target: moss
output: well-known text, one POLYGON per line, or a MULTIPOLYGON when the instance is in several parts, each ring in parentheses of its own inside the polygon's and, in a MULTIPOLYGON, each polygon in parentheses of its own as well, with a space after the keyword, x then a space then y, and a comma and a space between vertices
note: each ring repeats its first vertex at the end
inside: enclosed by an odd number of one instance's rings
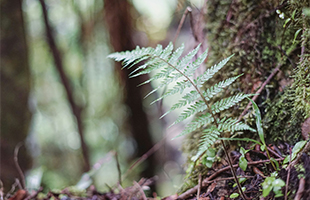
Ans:
MULTIPOLYGON (((302 15, 302 9, 310 6, 307 0, 280 1, 274 0, 265 0, 261 1, 255 0, 238 0, 234 1, 226 0, 209 0, 207 4, 207 14, 205 18, 207 38, 210 48, 210 53, 208 58, 207 67, 212 66, 220 60, 232 54, 236 54, 225 68, 225 72, 216 75, 210 85, 234 75, 245 74, 226 91, 227 95, 239 91, 246 93, 254 93, 278 65, 281 66, 280 71, 266 86, 256 101, 259 106, 262 113, 267 142, 274 143, 277 141, 286 141, 292 144, 301 139, 301 130, 300 126, 304 119, 310 115, 310 53, 309 48, 310 42, 310 21, 308 16, 302 15), (296 31, 303 28, 302 34, 297 35, 295 43, 293 42, 296 31), (303 46, 304 52, 301 59, 301 50, 303 46), (282 19, 281 13, 283 13, 284 19, 282 19), (292 15, 295 11, 294 20, 292 15)), ((190 158, 194 155, 197 150, 200 134, 198 131, 188 136, 183 146, 183 151, 189 155, 188 164, 190 164, 190 158)), ((245 107, 248 102, 244 102, 232 112, 223 113, 230 117, 238 117, 240 113, 245 107)), ((195 177, 202 171, 196 171, 191 175, 195 177)), ((197 183, 197 179, 193 178, 190 183, 197 183)), ((251 119, 246 119, 251 124, 251 119)))

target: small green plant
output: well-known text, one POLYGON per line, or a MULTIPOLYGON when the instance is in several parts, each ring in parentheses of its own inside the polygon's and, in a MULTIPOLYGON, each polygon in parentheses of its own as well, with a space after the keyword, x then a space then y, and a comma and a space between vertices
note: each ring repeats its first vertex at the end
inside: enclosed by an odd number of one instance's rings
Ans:
POLYGON ((263 197, 264 197, 268 196, 272 189, 275 194, 275 197, 279 197, 283 196, 281 188, 284 186, 285 186, 285 182, 281 179, 279 178, 275 178, 277 177, 277 173, 275 172, 273 172, 270 177, 267 177, 262 184, 263 190, 263 197))
MULTIPOLYGON (((234 199, 235 198, 239 197, 241 195, 238 193, 232 193, 230 196, 230 198, 234 199)), ((244 178, 239 178, 238 180, 241 185, 243 183, 248 179, 244 178)), ((242 187, 242 191, 245 191, 246 189, 246 187, 242 187)), ((237 186, 237 183, 236 183, 232 186, 235 187, 237 186)))
POLYGON ((239 158, 239 164, 240 168, 244 171, 246 171, 248 163, 247 162, 246 157, 245 159, 245 154, 249 151, 251 150, 245 150, 242 146, 240 149, 241 156, 239 158))
POLYGON ((292 150, 292 154, 287 156, 286 157, 283 162, 283 164, 287 164, 291 161, 292 161, 296 158, 298 153, 304 148, 307 142, 308 141, 299 141, 299 142, 295 144, 294 148, 292 150))
POLYGON ((216 152, 214 148, 209 148, 206 152, 202 158, 202 165, 203 163, 206 167, 211 168, 216 158, 216 152))
POLYGON ((220 136, 227 132, 232 133, 235 131, 248 130, 256 131, 254 129, 234 118, 218 117, 221 112, 230 108, 237 104, 244 99, 253 95, 240 93, 229 97, 220 99, 214 102, 214 97, 219 95, 223 90, 234 82, 241 75, 226 79, 206 89, 202 89, 204 84, 210 79, 227 63, 232 56, 230 56, 217 64, 209 68, 201 75, 196 78, 191 78, 196 70, 206 60, 208 49, 203 53, 193 62, 191 61, 198 51, 201 45, 199 45, 185 56, 180 59, 184 49, 184 44, 173 52, 173 46, 171 42, 165 49, 160 44, 155 48, 148 47, 144 48, 137 47, 135 50, 130 51, 113 53, 108 56, 116 61, 123 61, 124 68, 129 68, 143 61, 145 62, 130 73, 132 78, 143 74, 156 73, 150 79, 141 84, 142 85, 155 80, 161 80, 159 86, 152 90, 147 96, 162 88, 168 87, 172 83, 177 82, 161 96, 152 103, 154 103, 177 93, 183 94, 186 88, 190 91, 183 95, 181 99, 170 108, 162 117, 176 109, 187 106, 172 125, 178 124, 191 116, 201 113, 193 121, 189 123, 181 133, 177 137, 190 133, 198 129, 202 131, 202 138, 196 158, 200 158, 215 142, 220 141, 222 145, 233 174, 238 186, 239 191, 243 198, 246 199, 233 169, 229 154, 227 153, 224 141, 220 140, 220 136))
MULTIPOLYGON (((220 138, 223 140, 235 140, 244 141, 253 142, 260 145, 260 149, 263 151, 266 151, 267 155, 268 159, 269 158, 272 165, 275 170, 278 170, 279 167, 277 162, 274 158, 270 157, 270 156, 265 139, 264 132, 262 126, 261 114, 259 109, 256 103, 251 99, 247 97, 252 103, 253 108, 255 113, 256 118, 256 122, 257 132, 259 136, 260 140, 260 141, 248 138, 220 138)), ((242 152, 244 152, 246 151, 242 148, 240 150, 241 155, 242 153, 241 159, 241 163, 239 161, 239 166, 240 164, 244 165, 245 167, 245 163, 246 161, 242 152), (244 151, 242 151, 243 149, 244 151)))

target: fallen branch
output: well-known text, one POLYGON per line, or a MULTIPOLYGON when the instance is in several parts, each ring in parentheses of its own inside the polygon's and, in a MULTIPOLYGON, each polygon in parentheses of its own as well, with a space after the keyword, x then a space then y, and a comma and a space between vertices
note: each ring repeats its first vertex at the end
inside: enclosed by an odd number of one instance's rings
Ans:
POLYGON ((295 200, 299 200, 301 199, 304 192, 305 186, 305 180, 304 178, 300 178, 298 190, 294 199, 295 200))

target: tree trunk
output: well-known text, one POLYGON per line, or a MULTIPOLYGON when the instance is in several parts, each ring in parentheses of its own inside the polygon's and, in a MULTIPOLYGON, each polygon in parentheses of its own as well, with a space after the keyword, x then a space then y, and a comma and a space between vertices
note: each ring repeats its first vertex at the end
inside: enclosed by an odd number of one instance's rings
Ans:
MULTIPOLYGON (((1 179, 4 184, 5 191, 11 188, 11 184, 14 183, 15 178, 19 178, 23 186, 23 184, 20 175, 17 170, 14 163, 14 148, 21 142, 25 142, 28 133, 31 116, 28 106, 28 101, 30 89, 30 70, 28 60, 28 51, 26 42, 24 22, 22 10, 22 0, 3 0, 1 3, 1 82, 1 171, 1 179)), ((32 160, 23 146, 20 150, 18 156, 18 162, 23 172, 31 167, 32 160)))
MULTIPOLYGON (((142 96, 142 91, 143 87, 137 87, 147 77, 129 78, 129 74, 134 68, 134 66, 131 70, 125 69, 121 70, 121 63, 115 63, 115 68, 118 73, 120 80, 124 85, 125 89, 124 93, 125 103, 128 107, 130 111, 128 122, 130 126, 130 131, 137 144, 137 157, 141 156, 149 150, 153 146, 148 123, 147 116, 143 109, 142 96)), ((125 51, 134 49, 136 45, 133 42, 133 23, 131 13, 132 7, 128 1, 124 0, 105 0, 104 5, 105 19, 110 37, 110 41, 114 51, 125 51)), ((150 156, 146 161, 146 165, 141 175, 144 177, 153 177, 155 168, 154 156, 150 156)))

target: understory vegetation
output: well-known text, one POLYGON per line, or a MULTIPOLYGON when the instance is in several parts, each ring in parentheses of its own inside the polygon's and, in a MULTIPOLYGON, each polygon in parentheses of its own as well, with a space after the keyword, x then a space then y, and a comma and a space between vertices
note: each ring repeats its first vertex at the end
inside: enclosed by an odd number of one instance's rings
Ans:
POLYGON ((164 12, 159 1, 131 0, 77 1, 31 0, 17 1, 3 0, 1 11, 6 11, 1 20, 2 44, 1 66, 1 85, 1 156, 0 199, 19 200, 39 199, 44 200, 68 200, 72 199, 91 200, 103 199, 114 200, 221 200, 225 199, 244 200, 310 200, 310 0, 175 0, 173 5, 163 0, 168 9, 164 12), (158 12, 151 21, 151 14, 156 8, 158 12), (29 25, 30 33, 26 34, 24 24, 29 25), (23 14, 31 20, 25 21, 23 14))
MULTIPOLYGON (((183 94, 182 98, 175 103, 162 117, 174 110, 180 108, 187 106, 171 126, 181 122, 193 115, 196 115, 195 119, 191 121, 177 137, 185 135, 194 132, 198 132, 200 136, 196 155, 190 157, 190 160, 187 177, 192 179, 193 172, 199 164, 211 169, 216 160, 220 161, 220 155, 216 151, 223 150, 225 154, 235 182, 231 187, 237 187, 238 191, 230 194, 229 197, 234 199, 240 197, 243 199, 264 197, 271 196, 275 198, 284 196, 282 190, 286 184, 279 176, 278 172, 286 167, 290 169, 292 164, 298 159, 296 154, 305 153, 309 147, 309 142, 305 141, 298 142, 291 151, 290 155, 287 155, 285 159, 266 145, 260 110, 255 102, 248 98, 254 94, 244 94, 240 93, 224 98, 222 96, 223 91, 242 75, 240 75, 221 81, 209 87, 204 86, 216 73, 222 69, 232 56, 225 59, 211 67, 206 69, 204 73, 193 79, 195 71, 204 63, 207 56, 208 49, 199 56, 194 62, 190 62, 198 52, 200 44, 193 50, 180 59, 184 49, 184 44, 173 52, 173 46, 171 42, 165 49, 160 44, 155 48, 144 48, 136 47, 135 50, 110 54, 109 57, 117 61, 122 61, 124 68, 130 68, 137 64, 141 65, 130 74, 132 78, 145 74, 154 73, 150 79, 140 84, 142 85, 160 80, 159 86, 152 90, 146 97, 164 87, 166 91, 157 99, 151 103, 160 101, 171 95, 178 93, 183 94), (238 160, 239 167, 243 171, 243 175, 247 170, 248 162, 252 160, 248 152, 256 150, 261 152, 267 158, 261 163, 270 164, 273 172, 266 176, 261 172, 256 172, 266 179, 260 179, 259 184, 246 187, 242 187, 241 184, 247 181, 247 176, 242 175, 237 177, 232 160, 227 151, 228 150, 224 141, 231 141, 229 140, 246 141, 247 150, 240 145, 238 160), (251 138, 238 138, 244 130, 256 132, 255 130, 237 118, 236 119, 224 117, 221 118, 221 112, 232 108, 247 98, 253 106, 256 119, 256 124, 259 140, 251 138), (215 145, 219 140, 222 144, 222 148, 215 150, 215 145), (269 151, 273 152, 279 158, 271 157, 269 151), (259 191, 251 192, 254 187, 259 191), (244 193, 248 193, 252 197, 247 197, 244 193), (170 83, 174 86, 169 87, 170 83)), ((188 187, 185 183, 184 188, 189 189, 178 197, 181 198, 188 198, 194 192, 198 191, 197 187, 188 187)), ((287 196, 290 191, 286 189, 284 194, 287 196)), ((200 177, 203 172, 198 172, 200 177)), ((257 167, 255 171, 260 171, 257 167)), ((200 192, 196 193, 199 197, 200 192)), ((305 177, 305 173, 301 173, 305 177)))

